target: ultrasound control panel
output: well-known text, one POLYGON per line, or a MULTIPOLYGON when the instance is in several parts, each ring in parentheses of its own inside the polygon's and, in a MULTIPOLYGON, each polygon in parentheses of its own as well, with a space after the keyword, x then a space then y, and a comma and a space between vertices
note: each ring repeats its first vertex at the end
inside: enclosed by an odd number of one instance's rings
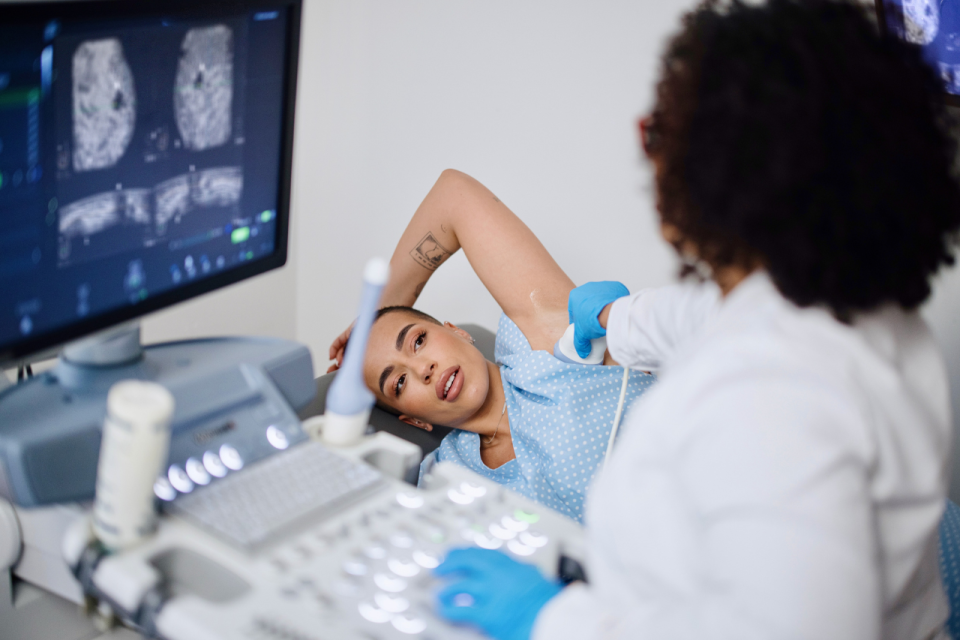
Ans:
POLYGON ((431 573, 451 548, 470 546, 500 550, 516 559, 537 565, 546 575, 557 576, 561 557, 582 558, 582 529, 577 523, 460 467, 442 463, 433 468, 422 489, 385 477, 364 463, 344 457, 315 442, 307 442, 245 469, 228 479, 172 501, 154 539, 129 551, 99 562, 90 582, 98 597, 150 635, 175 640, 253 639, 258 640, 383 640, 403 638, 454 639, 479 637, 475 630, 450 625, 436 616, 433 602, 440 583, 431 573), (211 491, 220 491, 205 501, 196 499, 211 491))

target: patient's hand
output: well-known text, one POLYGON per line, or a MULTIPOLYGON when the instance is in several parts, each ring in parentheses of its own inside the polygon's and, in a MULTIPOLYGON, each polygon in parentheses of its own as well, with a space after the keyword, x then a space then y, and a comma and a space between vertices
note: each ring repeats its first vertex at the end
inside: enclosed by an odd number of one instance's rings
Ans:
POLYGON ((335 339, 332 343, 329 350, 329 359, 336 361, 327 368, 327 374, 337 370, 343 364, 344 351, 355 323, 351 323, 348 328, 335 339))

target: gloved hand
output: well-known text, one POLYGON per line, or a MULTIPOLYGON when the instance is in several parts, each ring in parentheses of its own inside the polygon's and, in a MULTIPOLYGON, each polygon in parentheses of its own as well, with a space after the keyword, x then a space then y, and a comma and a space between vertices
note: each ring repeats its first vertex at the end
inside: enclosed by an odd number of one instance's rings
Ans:
POLYGON ((546 579, 536 567, 518 562, 498 551, 475 548, 453 549, 434 571, 437 576, 448 576, 456 580, 438 594, 438 612, 450 621, 475 625, 495 640, 529 640, 536 617, 545 604, 562 590, 562 584, 546 579))
POLYGON ((629 294, 629 290, 622 283, 614 281, 589 282, 570 291, 568 302, 569 322, 575 325, 574 336, 574 345, 578 354, 582 357, 588 356, 592 350, 590 340, 606 336, 606 331, 599 323, 597 318, 606 305, 629 294))

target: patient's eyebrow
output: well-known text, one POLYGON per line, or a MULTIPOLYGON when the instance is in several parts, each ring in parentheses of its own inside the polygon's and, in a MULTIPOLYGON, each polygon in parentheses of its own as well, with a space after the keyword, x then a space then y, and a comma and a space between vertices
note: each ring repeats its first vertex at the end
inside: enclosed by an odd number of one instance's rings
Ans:
POLYGON ((396 342, 396 350, 401 351, 405 338, 410 329, 416 324, 412 323, 402 328, 398 335, 396 342))
POLYGON ((385 395, 384 389, 384 385, 386 380, 393 371, 394 369, 393 364, 385 368, 381 374, 379 380, 379 386, 381 393, 385 395))

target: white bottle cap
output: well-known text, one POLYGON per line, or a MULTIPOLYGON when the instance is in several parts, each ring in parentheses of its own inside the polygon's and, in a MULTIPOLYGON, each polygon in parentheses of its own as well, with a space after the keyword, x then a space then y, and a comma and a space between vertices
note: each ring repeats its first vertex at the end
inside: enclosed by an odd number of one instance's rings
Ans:
POLYGON ((175 404, 172 394, 164 387, 155 383, 136 380, 126 380, 114 384, 109 391, 107 401, 107 410, 108 414, 125 423, 138 425, 145 424, 153 425, 170 423, 175 404))
POLYGON ((369 260, 365 266, 364 275, 364 281, 370 284, 382 286, 386 284, 389 278, 389 264, 384 258, 376 257, 369 260))

